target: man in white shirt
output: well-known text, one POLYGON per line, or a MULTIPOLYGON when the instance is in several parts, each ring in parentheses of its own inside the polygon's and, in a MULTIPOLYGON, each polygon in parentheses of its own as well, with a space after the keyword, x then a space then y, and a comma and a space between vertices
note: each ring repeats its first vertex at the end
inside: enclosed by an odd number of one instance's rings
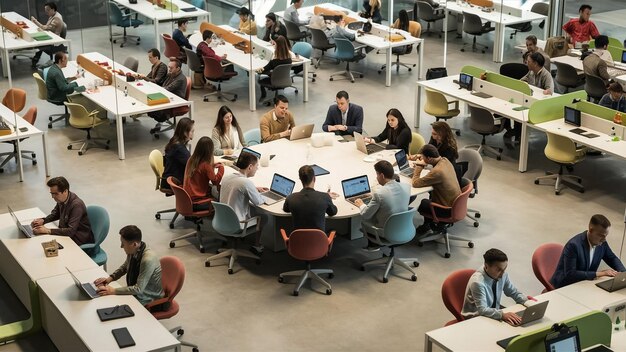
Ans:
POLYGON ((288 7, 284 12, 284 19, 288 21, 292 22, 301 27, 306 25, 310 22, 307 20, 300 20, 299 15, 297 10, 302 7, 304 0, 291 0, 291 6, 288 7))

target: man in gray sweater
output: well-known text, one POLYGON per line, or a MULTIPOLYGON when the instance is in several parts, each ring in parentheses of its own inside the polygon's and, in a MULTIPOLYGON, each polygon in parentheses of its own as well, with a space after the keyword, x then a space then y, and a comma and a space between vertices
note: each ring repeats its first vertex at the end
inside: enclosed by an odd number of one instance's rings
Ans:
MULTIPOLYGON (((181 69, 182 65, 181 61, 177 59, 170 59, 168 66, 168 73, 162 86, 171 93, 173 93, 181 98, 185 99, 187 84, 187 79, 181 69)), ((167 120, 171 117, 171 109, 165 109, 148 113, 148 115, 157 121, 157 123, 154 128, 149 131, 153 134, 161 130, 161 123, 167 120)))

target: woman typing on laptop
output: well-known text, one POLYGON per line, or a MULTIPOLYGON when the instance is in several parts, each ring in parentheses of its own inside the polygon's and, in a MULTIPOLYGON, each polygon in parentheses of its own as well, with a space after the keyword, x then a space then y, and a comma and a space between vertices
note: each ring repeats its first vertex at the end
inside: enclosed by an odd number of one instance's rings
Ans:
POLYGON ((409 147, 412 136, 411 130, 407 124, 402 114, 398 109, 392 108, 386 113, 387 121, 385 128, 378 136, 365 138, 366 143, 379 143, 386 140, 389 142, 385 149, 403 149, 408 154, 409 147))

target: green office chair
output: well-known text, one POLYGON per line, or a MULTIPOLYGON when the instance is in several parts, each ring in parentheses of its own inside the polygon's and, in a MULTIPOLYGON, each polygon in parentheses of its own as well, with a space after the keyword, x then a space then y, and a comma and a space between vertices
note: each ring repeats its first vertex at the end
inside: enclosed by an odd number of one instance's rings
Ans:
POLYGON ((577 147, 575 143, 570 139, 566 137, 546 132, 548 139, 547 144, 544 150, 546 157, 559 165, 559 171, 556 173, 550 172, 546 172, 547 176, 537 177, 534 182, 538 185, 543 180, 555 180, 555 195, 559 195, 564 184, 580 193, 584 193, 584 188, 582 185, 582 178, 574 175, 563 175, 563 168, 572 169, 574 165, 584 160, 586 155, 587 147, 577 147))
POLYGON ((109 23, 112 25, 116 25, 123 28, 123 34, 112 34, 110 39, 113 43, 117 43, 117 39, 113 39, 113 36, 122 36, 122 42, 120 47, 124 47, 124 45, 129 39, 135 42, 136 46, 140 44, 140 37, 136 35, 127 35, 126 28, 131 27, 136 28, 144 23, 142 21, 136 18, 131 18, 131 14, 124 14, 118 5, 113 1, 109 1, 109 23))
POLYGON ((360 78, 363 78, 363 73, 358 72, 350 70, 350 62, 357 62, 366 57, 362 51, 355 51, 355 48, 351 41, 341 38, 336 38, 335 41, 336 48, 336 52, 335 56, 338 60, 346 62, 346 70, 333 73, 330 77, 330 81, 333 81, 335 76, 342 75, 349 79, 353 84, 355 80, 353 74, 358 74, 360 78))
POLYGON ((412 138, 409 147, 409 154, 414 155, 414 154, 418 154, 420 149, 426 144, 425 140, 420 134, 416 132, 412 132, 412 138))
MULTIPOLYGON (((459 115, 460 113, 458 100, 448 101, 445 96, 441 93, 430 89, 426 89, 426 102, 424 106, 424 112, 435 117, 437 122, 442 119, 447 122, 450 119, 459 115), (452 109, 448 106, 453 104, 452 109)), ((460 136, 460 130, 456 128, 450 128, 455 132, 457 136, 460 136)))
POLYGON ((87 132, 86 139, 73 141, 68 143, 67 149, 72 150, 74 144, 82 144, 77 154, 82 155, 93 145, 108 150, 109 148, 110 140, 103 138, 91 138, 91 130, 97 126, 110 123, 107 120, 98 118, 99 111, 95 110, 88 112, 83 105, 74 103, 64 102, 64 103, 70 114, 69 122, 71 126, 77 129, 83 130, 87 132))
POLYGON ((29 318, 25 320, 13 322, 8 324, 0 325, 0 344, 4 344, 8 342, 20 339, 37 332, 41 329, 41 310, 37 283, 32 281, 28 281, 31 312, 31 314, 29 318))
POLYGON ((94 234, 94 243, 91 243, 80 245, 80 248, 91 257, 97 265, 102 266, 106 272, 107 254, 100 246, 107 236, 109 231, 110 223, 109 214, 103 207, 92 205, 87 207, 87 212, 93 234, 94 234))

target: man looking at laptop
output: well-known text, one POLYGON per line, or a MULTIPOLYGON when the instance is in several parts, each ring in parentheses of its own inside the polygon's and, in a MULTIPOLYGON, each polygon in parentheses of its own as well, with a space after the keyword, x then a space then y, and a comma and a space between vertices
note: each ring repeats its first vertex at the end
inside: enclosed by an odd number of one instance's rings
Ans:
POLYGON ((260 127, 261 138, 262 142, 268 142, 291 136, 291 130, 295 125, 293 114, 288 109, 288 99, 282 95, 277 95, 274 99, 274 109, 261 116, 260 127))
POLYGON ((92 231, 85 204, 77 195, 69 190, 70 186, 68 181, 63 176, 51 178, 47 183, 51 196, 55 200, 56 205, 49 215, 44 218, 35 219, 30 223, 33 229, 33 233, 37 235, 46 234, 61 236, 68 236, 79 245, 90 243, 94 243, 94 236, 92 231), (55 220, 59 221, 58 228, 49 228, 44 225, 55 220))
POLYGON ((514 312, 510 312, 504 313, 500 307, 500 300, 503 293, 514 300, 518 304, 525 304, 528 298, 517 290, 510 280, 506 271, 508 264, 508 256, 499 249, 491 248, 483 255, 484 261, 484 266, 477 270, 470 278, 467 285, 464 302, 461 314, 467 318, 478 316, 483 316, 494 319, 503 321, 511 325, 519 325, 523 319, 514 312))
POLYGON ((345 91, 339 91, 336 95, 336 105, 331 105, 328 110, 325 121, 322 127, 323 131, 328 132, 333 132, 338 135, 353 135, 354 131, 362 133, 363 115, 363 110, 361 106, 351 103, 350 102, 348 93, 345 91))
POLYGON ((316 180, 314 169, 309 165, 304 165, 298 170, 299 178, 303 185, 303 189, 299 192, 289 195, 286 199, 283 206, 283 212, 292 213, 293 225, 294 229, 319 229, 325 232, 325 215, 334 216, 337 212, 337 208, 333 203, 332 198, 338 195, 331 192, 324 193, 314 190, 316 180))
POLYGON ((604 215, 596 214, 591 217, 587 230, 575 236, 568 241, 564 247, 556 269, 550 281, 556 289, 558 288, 584 280, 591 280, 602 277, 608 276, 613 277, 619 272, 624 272, 626 269, 620 260, 613 252, 606 241, 611 223, 604 215), (613 269, 598 271, 601 259, 613 269))
POLYGON ((94 281, 100 296, 111 295, 134 295, 141 304, 145 305, 164 296, 161 281, 161 269, 160 260, 157 254, 148 247, 142 240, 142 232, 136 225, 128 225, 119 230, 121 246, 127 256, 125 262, 115 271, 108 277, 99 278, 94 281), (116 281, 126 274, 126 286, 115 288, 109 285, 112 281, 116 281))
MULTIPOLYGON (((410 192, 410 188, 407 184, 398 182, 394 178, 394 170, 392 165, 386 160, 380 160, 374 166, 377 180, 381 187, 375 188, 372 194, 371 200, 367 205, 360 199, 356 199, 354 204, 360 209, 360 213, 363 219, 362 224, 363 232, 373 234, 378 233, 379 237, 384 237, 383 230, 386 220, 394 214, 408 210, 410 192)), ((378 246, 370 242, 365 250, 379 250, 378 246)))

